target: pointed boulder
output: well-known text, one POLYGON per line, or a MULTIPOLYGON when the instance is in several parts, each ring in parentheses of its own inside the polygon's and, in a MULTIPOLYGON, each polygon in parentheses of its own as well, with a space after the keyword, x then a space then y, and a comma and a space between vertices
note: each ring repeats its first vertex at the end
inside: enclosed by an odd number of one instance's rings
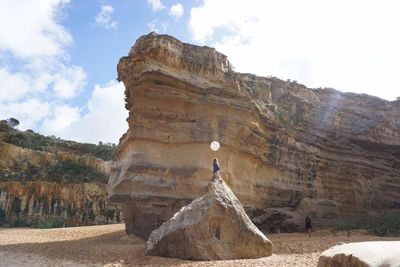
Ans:
POLYGON ((145 255, 153 255, 194 260, 219 260, 232 259, 255 258, 264 257, 272 255, 273 247, 271 242, 251 221, 245 212, 240 202, 226 184, 218 177, 214 177, 208 184, 205 189, 206 193, 201 197, 193 201, 178 212, 160 227, 152 232, 146 244, 145 255))

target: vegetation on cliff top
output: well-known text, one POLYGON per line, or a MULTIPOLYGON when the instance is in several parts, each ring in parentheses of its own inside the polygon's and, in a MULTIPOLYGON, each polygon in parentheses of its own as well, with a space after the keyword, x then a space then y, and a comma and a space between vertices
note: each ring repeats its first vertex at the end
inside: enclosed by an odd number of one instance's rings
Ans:
MULTIPOLYGON (((0 169, 0 181, 18 181, 22 182, 38 180, 45 181, 52 181, 62 183, 73 183, 97 181, 102 183, 106 183, 108 178, 106 174, 99 171, 95 168, 78 161, 72 160, 59 160, 45 164, 38 165, 27 158, 17 158, 9 168, 4 169, 0 169)), ((115 145, 113 144, 105 144, 101 143, 97 145, 93 144, 84 144, 72 141, 68 141, 52 136, 44 136, 34 132, 32 130, 22 131, 14 128, 19 124, 19 121, 13 118, 0 121, 0 142, 4 142, 21 147, 39 151, 52 152, 62 151, 79 155, 87 155, 92 156, 106 160, 112 159, 112 155, 115 145)))
POLYGON ((80 154, 85 154, 106 160, 111 160, 115 145, 110 143, 99 143, 98 145, 86 143, 81 143, 67 140, 63 140, 54 136, 44 136, 31 130, 21 131, 13 128, 19 124, 17 119, 11 118, 9 120, 0 120, 0 141, 12 144, 18 146, 35 150, 50 152, 62 151, 80 154))
POLYGON ((10 170, 4 170, 0 169, 0 181, 17 181, 21 182, 32 181, 49 181, 61 183, 69 183, 90 182, 97 181, 103 183, 107 183, 108 175, 100 172, 94 168, 84 164, 72 161, 58 161, 54 164, 50 165, 35 165, 30 162, 25 160, 24 162, 19 162, 10 170))

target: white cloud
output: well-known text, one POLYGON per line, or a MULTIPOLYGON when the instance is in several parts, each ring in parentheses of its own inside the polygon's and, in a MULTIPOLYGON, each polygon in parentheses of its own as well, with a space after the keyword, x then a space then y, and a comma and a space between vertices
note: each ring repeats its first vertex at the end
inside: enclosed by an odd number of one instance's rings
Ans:
POLYGON ((31 86, 27 77, 23 74, 18 73, 13 75, 7 68, 3 67, 4 68, 0 68, 0 100, 5 102, 6 101, 14 100, 19 98, 25 94, 30 90, 31 86))
POLYGON ((150 21, 152 22, 148 22, 147 25, 151 32, 152 31, 157 32, 159 31, 157 27, 156 26, 156 21, 150 21))
POLYGON ((44 122, 42 126, 43 131, 45 132, 53 135, 55 133, 60 132, 67 127, 72 123, 80 118, 80 113, 78 108, 76 107, 71 107, 67 105, 63 105, 59 106, 56 106, 52 111, 50 117, 47 118, 44 122))
POLYGON ((98 143, 100 141, 105 142, 118 143, 119 139, 128 127, 126 120, 128 116, 128 112, 124 107, 124 87, 122 83, 112 81, 104 86, 96 85, 88 102, 87 106, 88 114, 77 117, 77 110, 69 107, 63 107, 63 112, 54 112, 54 118, 49 120, 44 131, 50 134, 51 133, 66 139, 76 140, 82 142, 98 143))
POLYGON ((86 73, 81 67, 69 64, 68 60, 69 56, 65 48, 73 42, 72 37, 60 23, 59 19, 63 9, 69 1, 62 0, 10 1, 2 1, 0 12, 0 114, 2 118, 16 117, 21 123, 20 129, 31 128, 35 130, 40 129, 60 129, 79 117, 79 110, 68 106, 66 102, 76 96, 86 85, 86 73))
POLYGON ((148 28, 149 26, 150 31, 153 31, 159 33, 164 33, 166 32, 168 28, 168 24, 165 22, 161 22, 161 23, 156 19, 152 21, 147 23, 148 28))
POLYGON ((76 66, 70 66, 72 67, 66 68, 58 73, 54 82, 54 91, 57 93, 58 97, 68 99, 74 97, 86 84, 86 74, 84 70, 80 67, 76 66))
POLYGON ((147 0, 147 2, 151 7, 153 11, 158 11, 163 9, 166 7, 162 4, 161 0, 147 0))
MULTIPOLYGON (((67 1, 60 0, 20 1, 10 1, 2 1, 0 12, 0 119, 15 117, 20 121, 20 129, 32 129, 48 135, 54 135, 69 139, 95 143, 99 141, 108 142, 117 142, 127 128, 126 118, 128 113, 124 108, 124 89, 122 84, 112 82, 104 86, 96 85, 87 104, 87 115, 80 107, 72 106, 70 101, 80 93, 86 85, 86 73, 82 67, 69 64, 69 55, 66 49, 72 42, 72 37, 60 23, 58 19, 67 1)), ((97 21, 103 26, 110 28, 116 25, 111 19, 111 14, 113 10, 111 6, 103 6, 97 21)))
POLYGON ((183 16, 184 12, 184 8, 182 4, 178 3, 176 4, 171 6, 169 11, 169 15, 175 18, 176 19, 178 19, 183 16))
POLYGON ((293 79, 312 87, 331 87, 344 91, 363 92, 391 100, 400 95, 397 81, 400 58, 400 36, 396 33, 399 31, 400 19, 396 11, 400 8, 400 3, 390 0, 378 2, 370 0, 359 0, 349 1, 339 0, 331 2, 315 0, 296 1, 294 0, 266 1, 249 0, 245 2, 228 0, 208 0, 202 2, 200 6, 191 9, 189 27, 194 41, 214 46, 228 57, 238 71, 249 72, 264 76, 272 75, 285 79, 293 79))
POLYGON ((1 20, 0 27, 0 51, 6 51, 20 58, 26 58, 38 56, 57 56, 63 53, 63 48, 72 42, 72 37, 62 26, 58 24, 56 20, 59 9, 69 2, 64 0, 47 0, 33 1, 27 0, 19 1, 7 0, 1 1, 0 16, 1 20))
POLYGON ((36 124, 45 118, 49 112, 50 108, 49 103, 42 101, 38 99, 32 99, 22 102, 5 104, 0 102, 0 118, 4 119, 12 117, 17 118, 21 123, 19 128, 22 129, 35 128, 36 124))
POLYGON ((111 5, 102 5, 101 7, 101 11, 96 15, 95 19, 98 24, 102 27, 106 29, 116 28, 117 26, 117 22, 112 20, 111 15, 113 13, 114 9, 111 5))
POLYGON ((86 85, 86 73, 80 66, 67 66, 63 64, 55 63, 47 68, 43 67, 29 67, 30 62, 27 65, 21 66, 21 69, 17 71, 10 71, 6 65, 2 67, 0 62, 0 102, 16 102, 33 97, 50 98, 70 99, 77 95, 86 85))

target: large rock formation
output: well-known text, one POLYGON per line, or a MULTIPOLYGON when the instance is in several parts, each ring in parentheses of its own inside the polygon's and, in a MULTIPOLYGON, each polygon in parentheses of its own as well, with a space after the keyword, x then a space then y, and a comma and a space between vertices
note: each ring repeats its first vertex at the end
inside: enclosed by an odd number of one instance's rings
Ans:
POLYGON ((335 246, 323 252, 320 257, 317 267, 333 267, 337 266, 346 267, 377 267, 381 266, 394 267, 400 266, 400 241, 377 241, 375 242, 363 242, 344 244, 335 246))
POLYGON ((218 177, 214 177, 210 183, 205 187, 206 194, 192 202, 183 208, 159 228, 152 232, 146 244, 145 255, 153 255, 195 260, 215 260, 232 259, 255 258, 264 257, 272 255, 273 245, 255 225, 251 221, 244 210, 240 202, 225 183, 218 177))
POLYGON ((118 78, 126 87, 126 107, 129 111, 129 130, 121 139, 116 151, 117 163, 112 168, 108 188, 109 195, 113 200, 123 203, 128 233, 135 232, 145 237, 162 222, 168 219, 185 204, 201 195, 207 177, 211 174, 211 162, 214 155, 209 148, 210 141, 219 140, 223 146, 215 155, 221 163, 221 175, 242 203, 249 215, 262 230, 271 230, 278 225, 283 230, 293 230, 302 225, 306 214, 322 226, 344 222, 353 222, 368 212, 390 208, 394 200, 400 199, 400 103, 387 101, 372 96, 339 92, 333 89, 310 89, 295 82, 234 72, 226 57, 212 48, 185 44, 170 36, 151 33, 138 39, 127 57, 121 58, 118 67, 118 78))

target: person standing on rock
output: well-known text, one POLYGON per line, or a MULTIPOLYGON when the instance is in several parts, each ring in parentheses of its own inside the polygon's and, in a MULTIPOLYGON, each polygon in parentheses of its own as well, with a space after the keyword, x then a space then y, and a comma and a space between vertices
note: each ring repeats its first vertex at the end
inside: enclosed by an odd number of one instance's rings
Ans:
POLYGON ((214 178, 215 176, 219 176, 220 167, 217 159, 215 158, 214 157, 213 164, 213 174, 214 178))
POLYGON ((305 220, 305 222, 306 230, 310 238, 311 238, 312 225, 311 224, 311 219, 307 216, 305 220))

